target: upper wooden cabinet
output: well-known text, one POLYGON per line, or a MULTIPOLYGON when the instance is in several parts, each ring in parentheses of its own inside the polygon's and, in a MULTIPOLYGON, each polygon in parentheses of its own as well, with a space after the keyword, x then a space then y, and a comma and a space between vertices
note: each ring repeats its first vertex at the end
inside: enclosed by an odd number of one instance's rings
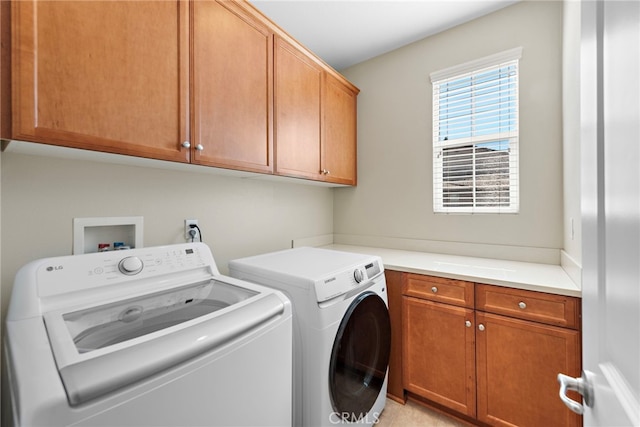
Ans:
POLYGON ((276 154, 276 173, 283 175, 314 179, 321 179, 320 166, 321 132, 321 96, 323 73, 321 66, 308 55, 299 49, 276 36, 275 59, 275 136, 277 141, 276 154))
POLYGON ((263 173, 269 173, 350 185, 356 184, 356 103, 357 89, 269 20, 245 0, 160 1, 24 1, 3 3, 0 30, 6 27, 6 13, 11 7, 11 77, 7 72, 5 53, 9 33, 2 30, 2 91, 12 82, 11 127, 6 124, 6 101, 0 102, 0 130, 4 138, 263 173))
POLYGON ((321 164, 321 169, 326 181, 356 186, 357 179, 357 90, 345 84, 332 75, 327 73, 325 81, 323 111, 324 121, 323 126, 321 164))
POLYGON ((281 175, 294 176, 342 184, 355 185, 357 180, 356 165, 356 99, 358 91, 355 87, 346 84, 332 74, 327 72, 317 60, 304 51, 276 36, 275 59, 275 108, 276 172, 281 175))
POLYGON ((188 138, 188 4, 178 1, 154 2, 138 2, 12 1, 13 37, 13 73, 12 138, 30 141, 176 161, 189 161, 189 150, 182 148, 180 143, 188 138))
POLYGON ((260 172, 271 172, 273 156, 272 123, 273 100, 272 83, 273 33, 270 28, 235 2, 196 1, 192 3, 193 13, 193 52, 192 56, 193 72, 193 120, 192 145, 195 150, 194 163, 260 172))

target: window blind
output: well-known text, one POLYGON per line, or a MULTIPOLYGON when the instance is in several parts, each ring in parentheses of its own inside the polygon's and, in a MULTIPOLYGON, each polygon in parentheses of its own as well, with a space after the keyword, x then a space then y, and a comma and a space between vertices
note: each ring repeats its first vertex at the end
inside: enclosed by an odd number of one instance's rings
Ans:
POLYGON ((521 52, 519 48, 432 74, 433 92, 433 165, 434 211, 446 213, 515 213, 519 210, 518 101, 518 62, 521 52))

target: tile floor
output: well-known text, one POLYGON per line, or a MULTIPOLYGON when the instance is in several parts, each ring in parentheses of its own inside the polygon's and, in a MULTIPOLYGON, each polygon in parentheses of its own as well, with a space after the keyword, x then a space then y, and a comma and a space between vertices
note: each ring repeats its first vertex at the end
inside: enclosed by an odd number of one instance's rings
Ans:
POLYGON ((465 427, 468 425, 458 421, 424 407, 409 400, 405 405, 403 405, 387 398, 386 405, 375 427, 465 427))

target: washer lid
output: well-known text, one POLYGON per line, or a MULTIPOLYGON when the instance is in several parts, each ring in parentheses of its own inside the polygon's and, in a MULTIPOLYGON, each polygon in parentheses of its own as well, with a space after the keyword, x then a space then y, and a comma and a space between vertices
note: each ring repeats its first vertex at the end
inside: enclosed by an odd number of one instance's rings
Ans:
POLYGON ((192 284, 171 290, 68 312, 61 311, 46 313, 44 318, 55 360, 71 406, 79 404, 152 375, 233 340, 247 331, 283 313, 286 306, 278 294, 243 288, 240 281, 226 277, 227 281, 213 279, 192 284))
MULTIPOLYGON (((202 282, 179 288, 140 297, 63 314, 62 318, 77 350, 81 354, 113 345, 174 326, 214 312, 237 303, 257 294, 256 292, 226 284, 215 279, 202 282)), ((55 328, 51 333, 55 333, 55 328)))

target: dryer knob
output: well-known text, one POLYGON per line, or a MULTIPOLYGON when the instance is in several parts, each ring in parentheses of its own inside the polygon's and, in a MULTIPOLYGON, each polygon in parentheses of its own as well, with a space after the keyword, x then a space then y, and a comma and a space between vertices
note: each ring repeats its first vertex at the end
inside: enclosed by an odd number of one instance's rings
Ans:
POLYGON ((357 283, 363 282, 362 281, 364 277, 362 272, 360 269, 355 269, 353 275, 356 282, 357 283))
POLYGON ((133 275, 137 274, 142 271, 144 265, 141 259, 137 257, 126 257, 119 262, 118 267, 121 272, 126 275, 133 275))

